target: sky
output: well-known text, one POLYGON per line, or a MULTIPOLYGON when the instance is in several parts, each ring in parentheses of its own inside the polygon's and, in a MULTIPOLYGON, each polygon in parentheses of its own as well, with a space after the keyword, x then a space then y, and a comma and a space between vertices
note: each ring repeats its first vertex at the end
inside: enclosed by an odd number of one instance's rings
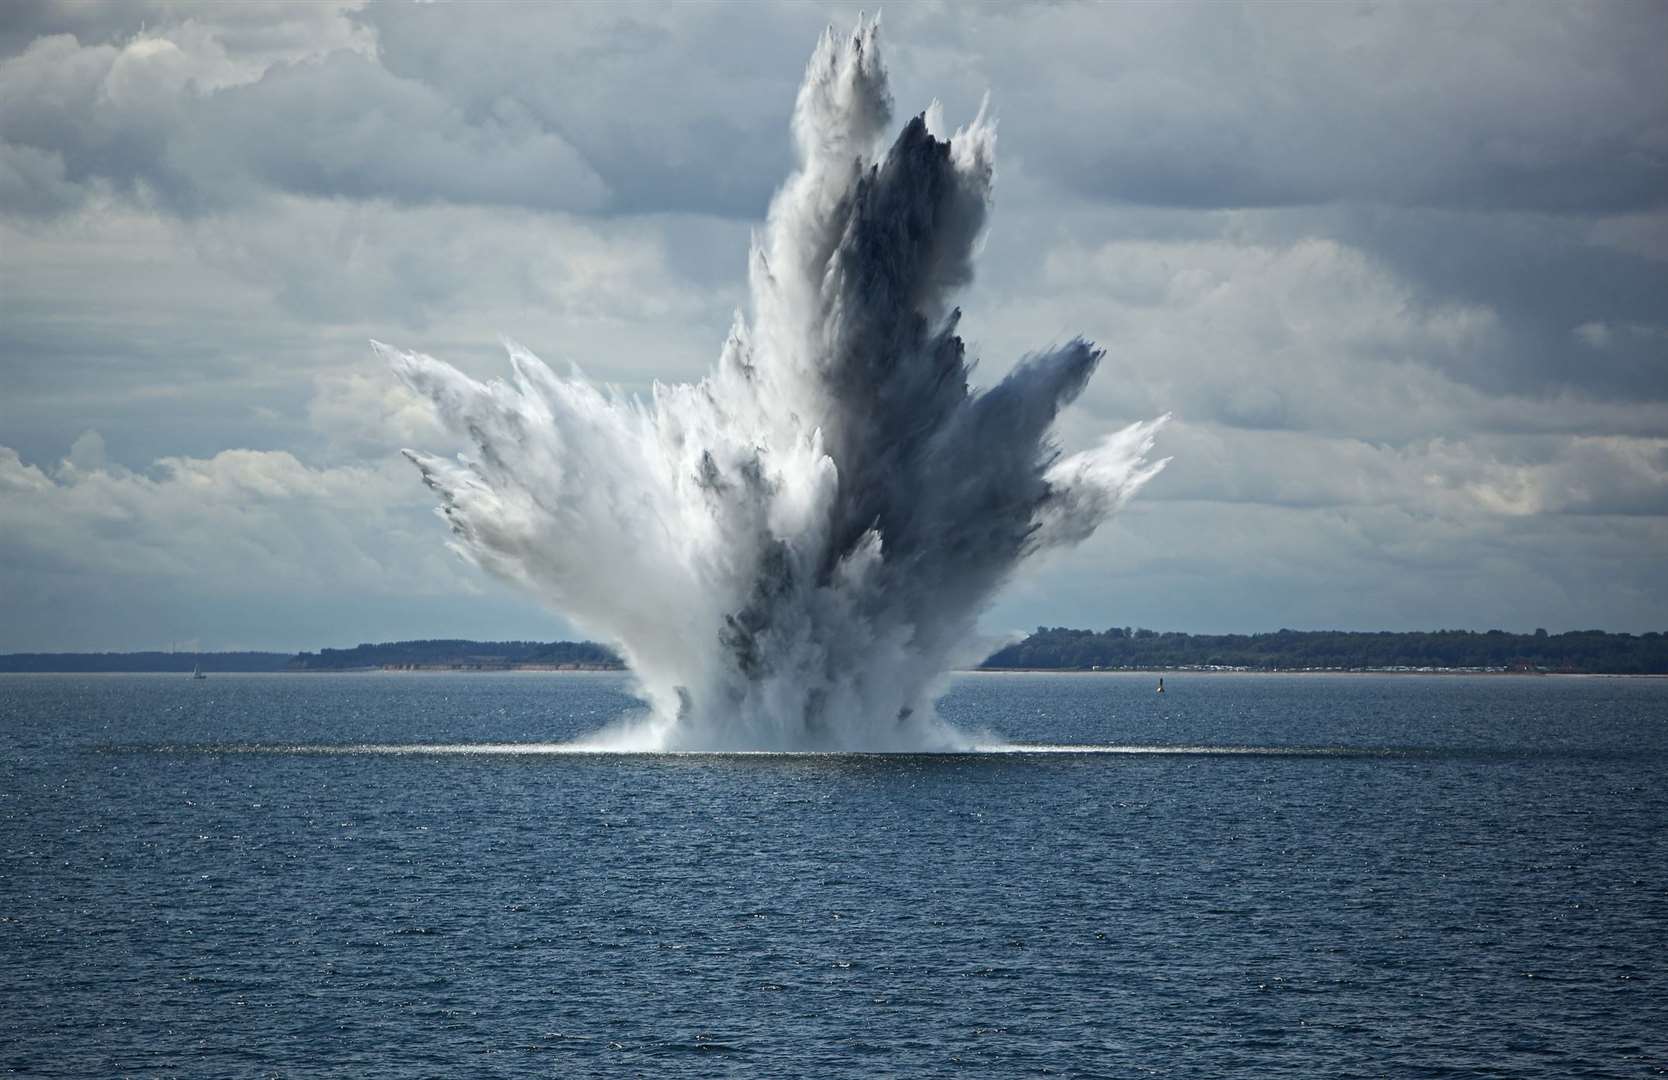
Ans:
MULTIPOLYGON (((1245 632, 1290 628, 1668 631, 1668 64, 1668 4, 894 5, 881 14, 898 124, 938 99, 951 128, 971 118, 987 92, 1000 124, 994 211, 961 329, 991 382, 1025 353, 1084 334, 1108 354, 1060 433, 1068 451, 1132 421, 1173 413, 1157 448, 1172 464, 1090 542, 1025 569, 984 617, 993 636, 1045 625, 1245 632)), ((501 335, 631 394, 703 376, 745 297, 746 243, 792 163, 788 121, 796 86, 821 29, 854 24, 858 5, 63 4, 17 0, 0 7, 0 651, 307 648, 409 638, 554 639, 584 632, 456 557, 403 446, 450 453, 455 443, 370 352, 372 337, 439 356, 482 378, 508 375, 501 335)))

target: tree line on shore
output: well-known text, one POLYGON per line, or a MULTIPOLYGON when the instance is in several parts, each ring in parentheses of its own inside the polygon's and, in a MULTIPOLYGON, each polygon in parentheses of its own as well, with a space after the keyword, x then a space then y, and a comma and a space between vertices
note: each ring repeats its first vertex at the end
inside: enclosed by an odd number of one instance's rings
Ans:
POLYGON ((624 664, 612 650, 593 642, 534 642, 528 641, 482 642, 458 639, 364 643, 351 648, 294 653, 241 651, 237 652, 154 651, 123 653, 32 653, 0 654, 0 673, 188 673, 198 669, 205 673, 414 669, 502 670, 520 667, 547 668, 622 669, 624 664))
POLYGON ((58 653, 24 653, 0 654, 0 673, 188 673, 199 669, 206 673, 251 672, 276 672, 286 670, 293 657, 289 653, 244 651, 228 652, 156 651, 134 652, 58 653))
POLYGON ((436 668, 501 669, 523 667, 621 669, 625 666, 616 653, 604 646, 590 641, 533 642, 529 641, 483 642, 451 639, 362 644, 350 649, 321 649, 317 653, 301 652, 288 665, 293 670, 342 670, 372 668, 436 668))
POLYGON ((1539 629, 1530 634, 1444 630, 1425 632, 1280 631, 1260 634, 1200 635, 1116 626, 1100 632, 1059 627, 1039 627, 1033 634, 996 652, 980 666, 984 669, 1056 669, 1061 670, 1206 668, 1239 668, 1254 670, 1460 669, 1625 674, 1668 674, 1668 634, 1653 632, 1637 635, 1588 630, 1555 634, 1539 629))

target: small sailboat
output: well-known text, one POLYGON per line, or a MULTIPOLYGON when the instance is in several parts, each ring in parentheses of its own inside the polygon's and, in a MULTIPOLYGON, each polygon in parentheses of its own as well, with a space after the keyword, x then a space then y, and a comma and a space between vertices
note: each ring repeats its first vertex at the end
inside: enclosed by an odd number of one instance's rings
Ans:
POLYGON ((200 669, 200 664, 195 664, 191 676, 192 680, 200 680, 208 678, 200 669))
POLYGON ((1158 694, 1164 694, 1165 690, 1163 676, 1159 677, 1156 692, 1158 694))

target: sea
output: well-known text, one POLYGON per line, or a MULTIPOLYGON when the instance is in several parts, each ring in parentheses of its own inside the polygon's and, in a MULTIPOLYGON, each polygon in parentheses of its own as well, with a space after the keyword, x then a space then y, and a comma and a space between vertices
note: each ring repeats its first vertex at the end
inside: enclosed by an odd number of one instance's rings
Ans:
POLYGON ((554 752, 635 708, 626 676, 608 673, 0 676, 0 1073, 22 1076, 381 1077, 1644 1077, 1668 1073, 1668 680, 1576 677, 1196 674, 1112 674, 962 674, 950 680, 941 714, 1017 751, 946 755, 621 755, 554 752))

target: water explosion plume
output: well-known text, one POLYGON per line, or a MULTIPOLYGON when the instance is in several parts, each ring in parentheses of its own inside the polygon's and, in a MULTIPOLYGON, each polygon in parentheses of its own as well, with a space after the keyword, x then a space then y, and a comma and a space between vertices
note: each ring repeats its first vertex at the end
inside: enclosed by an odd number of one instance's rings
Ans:
POLYGON ((1121 430, 1086 452, 1063 458, 1049 435, 1058 412, 1079 394, 1103 354, 1082 339, 1026 358, 998 385, 975 393, 950 296, 968 281, 991 198, 995 128, 984 112, 945 141, 918 115, 883 149, 892 108, 872 22, 847 35, 825 34, 810 63, 792 118, 799 167, 775 197, 750 255, 751 320, 738 314, 715 371, 695 385, 656 386, 647 402, 556 374, 525 349, 508 343, 514 381, 481 383, 430 357, 376 345, 405 383, 433 401, 444 421, 479 450, 454 462, 407 450, 440 501, 458 551, 489 571, 528 588, 591 634, 615 642, 639 678, 653 714, 630 744, 642 749, 919 750, 967 748, 967 737, 933 715, 934 690, 953 666, 977 659, 975 619, 1026 556, 1082 540, 1165 464, 1145 460, 1162 419, 1121 430))

